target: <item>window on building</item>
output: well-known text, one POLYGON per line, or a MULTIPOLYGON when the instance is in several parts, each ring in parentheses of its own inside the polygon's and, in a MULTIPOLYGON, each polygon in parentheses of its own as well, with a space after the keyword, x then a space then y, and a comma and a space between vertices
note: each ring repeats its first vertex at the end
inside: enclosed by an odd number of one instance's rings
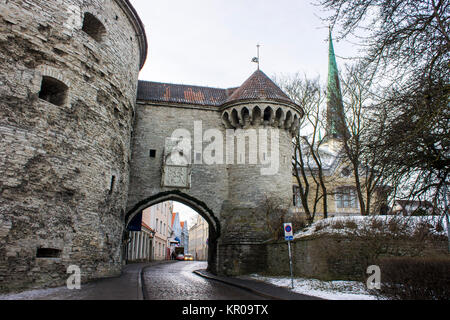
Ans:
POLYGON ((156 232, 158 232, 158 222, 159 222, 158 218, 156 218, 156 232))
POLYGON ((297 186, 293 186, 293 206, 296 207, 302 207, 302 203, 300 195, 300 188, 297 186))
POLYGON ((156 150, 154 149, 150 149, 149 156, 150 154, 150 158, 156 158, 156 150))
POLYGON ((39 93, 39 98, 58 106, 63 106, 66 100, 68 88, 64 83, 54 78, 46 76, 43 76, 41 84, 41 89, 39 93))
POLYGON ((102 23, 95 16, 90 13, 85 13, 84 17, 82 30, 91 37, 98 42, 101 42, 106 33, 106 29, 102 23))
POLYGON ((354 188, 350 187, 342 187, 344 188, 340 188, 336 189, 335 199, 337 208, 357 208, 356 194, 356 190, 354 188))
POLYGON ((349 177, 351 174, 351 169, 348 167, 346 167, 342 169, 341 174, 342 177, 349 177))

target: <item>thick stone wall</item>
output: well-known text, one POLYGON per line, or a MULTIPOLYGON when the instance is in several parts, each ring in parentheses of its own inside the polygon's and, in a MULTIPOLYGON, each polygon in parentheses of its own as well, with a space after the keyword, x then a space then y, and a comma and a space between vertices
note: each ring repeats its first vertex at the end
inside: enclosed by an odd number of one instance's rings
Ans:
MULTIPOLYGON (((138 102, 136 110, 136 115, 133 136, 130 181, 130 189, 128 203, 128 210, 132 209, 137 203, 151 196, 174 189, 161 187, 163 158, 166 138, 170 138, 176 130, 183 129, 189 131, 192 141, 194 138, 194 122, 201 123, 202 131, 199 135, 201 139, 205 131, 211 129, 216 129, 225 134, 220 121, 220 115, 215 107, 201 107, 193 105, 181 105, 157 104, 138 102), (150 157, 150 150, 155 150, 155 157, 150 157)), ((185 188, 179 189, 184 193, 202 201, 215 213, 220 213, 222 206, 223 200, 228 198, 227 164, 221 164, 209 165, 204 163, 192 164, 191 188, 185 188)), ((209 142, 203 142, 203 150, 208 146, 209 142)), ((195 159, 194 149, 192 150, 191 159, 195 159)))
POLYGON ((198 209, 197 205, 190 200, 203 203, 209 210, 200 209, 199 213, 209 222, 212 235, 209 239, 210 254, 209 265, 210 270, 222 274, 233 275, 257 271, 264 267, 265 247, 260 244, 267 240, 268 236, 263 207, 265 196, 282 198, 289 206, 292 194, 291 178, 292 174, 290 161, 293 151, 290 131, 282 128, 274 128, 270 125, 257 125, 245 127, 242 132, 253 130, 259 135, 259 129, 268 129, 268 148, 265 156, 276 156, 279 165, 273 174, 262 175, 261 169, 267 167, 258 159, 258 164, 249 164, 249 154, 259 154, 259 144, 253 148, 249 145, 249 139, 245 139, 245 163, 239 164, 237 146, 239 141, 235 137, 236 131, 232 129, 228 131, 221 121, 221 113, 219 107, 182 104, 158 103, 138 101, 133 135, 130 186, 127 210, 131 216, 158 201, 171 200, 181 201, 198 209), (163 159, 166 140, 176 131, 181 129, 187 130, 192 140, 191 147, 192 172, 190 186, 186 188, 178 188, 162 187, 163 159), (209 139, 203 139, 210 128, 217 131, 222 141, 222 162, 211 164, 204 161, 211 143, 209 139), (229 139, 234 139, 234 160, 230 163, 227 157, 229 139), (271 130, 276 130, 279 138, 276 150, 271 150, 271 130), (202 150, 195 149, 195 140, 202 139, 202 150), (198 151, 202 153, 200 159, 197 155, 198 151))
MULTIPOLYGON (((302 277, 326 280, 362 280, 367 278, 366 270, 368 266, 376 262, 377 257, 398 256, 420 256, 448 254, 448 244, 446 240, 421 241, 413 240, 396 240, 388 239, 384 241, 378 238, 376 242, 372 241, 365 241, 335 236, 322 236, 294 240, 291 244, 293 263, 293 272, 295 277, 302 277)), ((267 268, 263 272, 269 275, 290 275, 288 248, 286 241, 267 244, 267 268)))
POLYGON ((130 144, 138 75, 146 49, 136 35, 144 32, 136 29, 137 22, 130 18, 132 12, 126 10, 128 3, 124 1, 82 0, 59 1, 55 0, 15 1, 1 0, 0 8, 0 291, 17 290, 32 287, 63 284, 67 278, 66 267, 77 264, 81 269, 83 280, 118 274, 121 269, 121 245, 129 178, 130 144), (65 97, 56 103, 39 98, 43 78, 55 79, 67 87, 65 97), (85 13, 89 13, 100 21, 105 31, 100 42, 82 30, 85 13), (54 249, 49 256, 47 250, 37 251, 41 249, 54 249))

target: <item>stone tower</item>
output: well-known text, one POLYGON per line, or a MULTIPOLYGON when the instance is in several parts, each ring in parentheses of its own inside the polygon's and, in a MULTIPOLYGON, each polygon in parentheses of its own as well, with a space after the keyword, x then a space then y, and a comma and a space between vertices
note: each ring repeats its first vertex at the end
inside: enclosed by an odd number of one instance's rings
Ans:
POLYGON ((129 179, 130 146, 139 71, 146 58, 147 44, 143 25, 128 0, 70 0, 33 0, 0 1, 0 251, 0 291, 63 284, 68 276, 66 270, 69 265, 79 265, 84 279, 115 275, 121 271, 121 246, 129 179))
POLYGON ((263 242, 269 238, 265 214, 268 202, 275 201, 287 208, 290 204, 292 197, 292 161, 293 152, 292 137, 299 127, 299 121, 304 112, 262 72, 258 69, 253 75, 231 94, 221 108, 222 120, 229 137, 233 131, 236 138, 236 146, 231 154, 235 157, 228 166, 228 177, 229 193, 221 214, 224 229, 222 238, 219 243, 219 257, 220 263, 219 272, 231 275, 260 271, 264 268, 265 258, 263 242), (239 141, 244 142, 245 149, 239 149, 239 141))

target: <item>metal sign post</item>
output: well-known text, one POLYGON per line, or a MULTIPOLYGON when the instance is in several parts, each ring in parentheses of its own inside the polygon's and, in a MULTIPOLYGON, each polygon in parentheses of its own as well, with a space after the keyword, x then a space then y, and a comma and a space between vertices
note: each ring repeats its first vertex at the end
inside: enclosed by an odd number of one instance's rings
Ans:
POLYGON ((290 265, 291 283, 291 288, 294 289, 293 275, 292 256, 291 246, 291 242, 293 239, 293 234, 292 223, 286 223, 284 224, 285 240, 289 242, 288 243, 289 263, 290 265))

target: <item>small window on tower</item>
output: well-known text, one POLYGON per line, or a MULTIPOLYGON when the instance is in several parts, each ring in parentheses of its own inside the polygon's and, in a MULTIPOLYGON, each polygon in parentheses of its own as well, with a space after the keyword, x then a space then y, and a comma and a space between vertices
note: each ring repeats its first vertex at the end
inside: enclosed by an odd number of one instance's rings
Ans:
POLYGON ((43 76, 41 85, 41 89, 39 93, 39 98, 49 102, 55 105, 60 106, 64 105, 67 95, 68 88, 65 84, 58 80, 54 78, 46 76, 43 76))
POLYGON ((156 150, 155 149, 151 149, 150 152, 150 158, 155 158, 156 156, 156 150))
POLYGON ((95 16, 90 13, 86 12, 88 13, 85 13, 84 18, 82 30, 95 40, 98 42, 102 41, 104 36, 106 33, 106 29, 102 23, 95 16))
POLYGON ((39 258, 59 258, 61 255, 61 251, 60 249, 48 248, 38 248, 36 253, 36 257, 39 258))
POLYGON ((113 194, 112 193, 114 189, 116 178, 117 177, 113 175, 111 179, 110 188, 109 190, 109 194, 113 194))

